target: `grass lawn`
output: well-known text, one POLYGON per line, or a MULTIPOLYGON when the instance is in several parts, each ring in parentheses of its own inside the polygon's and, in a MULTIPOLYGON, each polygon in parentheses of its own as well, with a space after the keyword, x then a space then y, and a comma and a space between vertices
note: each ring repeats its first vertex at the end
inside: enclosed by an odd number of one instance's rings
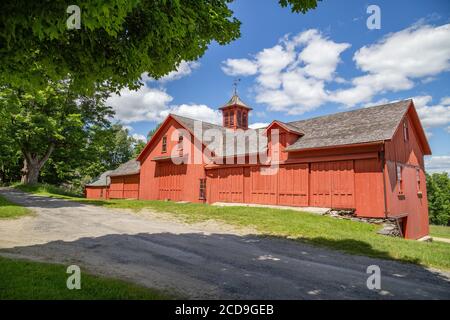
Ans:
POLYGON ((13 203, 12 203, 6 199, 4 197, 0 196, 0 219, 11 218, 16 218, 22 216, 27 215, 31 213, 31 210, 28 209, 13 203))
MULTIPOLYGON (((376 234, 379 226, 363 223, 289 210, 262 208, 238 207, 219 207, 201 204, 178 204, 173 202, 134 200, 92 200, 49 193, 45 191, 36 193, 112 208, 124 208, 131 209, 137 212, 142 209, 149 209, 160 212, 168 212, 189 222, 195 222, 213 219, 240 226, 249 226, 266 235, 291 238, 313 244, 344 251, 348 253, 415 263, 447 270, 450 270, 450 247, 449 243, 429 242, 420 242, 384 236, 376 234)), ((20 189, 34 192, 27 187, 20 189)))
POLYGON ((71 290, 67 289, 66 284, 67 278, 71 275, 66 273, 66 266, 54 264, 42 263, 11 259, 0 257, 0 300, 11 299, 110 299, 145 299, 156 300, 173 298, 168 295, 158 291, 134 285, 118 280, 95 276, 84 273, 81 268, 81 290, 71 290))
POLYGON ((450 226, 431 225, 430 226, 430 235, 432 236, 444 238, 449 238, 450 240, 450 226))

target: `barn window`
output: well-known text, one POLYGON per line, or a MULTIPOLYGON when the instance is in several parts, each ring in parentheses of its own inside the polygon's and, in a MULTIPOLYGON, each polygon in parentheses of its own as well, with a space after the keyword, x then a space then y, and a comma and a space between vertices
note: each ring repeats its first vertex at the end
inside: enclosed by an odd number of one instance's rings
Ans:
POLYGON ((405 119, 403 123, 403 127, 404 139, 405 142, 409 140, 409 134, 408 125, 408 121, 405 119))
POLYGON ((243 127, 247 128, 248 127, 247 120, 247 113, 245 112, 243 112, 242 117, 242 123, 243 127))
POLYGON ((184 139, 183 135, 180 134, 178 138, 178 150, 182 151, 183 149, 183 139, 184 139))
POLYGON ((238 127, 242 127, 242 114, 241 110, 238 110, 237 113, 237 125, 238 127))
POLYGON ((200 182, 199 189, 199 199, 201 200, 205 200, 206 198, 206 179, 200 179, 199 182, 200 182))
POLYGON ((167 151, 167 138, 165 135, 162 139, 162 153, 166 153, 167 151))
POLYGON ((418 169, 416 169, 416 175, 417 187, 417 191, 421 191, 421 185, 420 174, 420 170, 418 169))
POLYGON ((398 189, 401 194, 403 191, 403 182, 402 173, 403 169, 401 165, 397 165, 397 172, 396 170, 397 179, 398 189))

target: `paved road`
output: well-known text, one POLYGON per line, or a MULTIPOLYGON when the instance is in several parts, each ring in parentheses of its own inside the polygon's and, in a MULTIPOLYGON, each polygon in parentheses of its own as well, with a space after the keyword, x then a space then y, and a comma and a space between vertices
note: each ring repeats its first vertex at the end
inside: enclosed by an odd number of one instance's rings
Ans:
POLYGON ((450 288, 449 275, 412 265, 345 254, 283 239, 263 237, 234 229, 229 226, 213 223, 189 225, 161 215, 149 213, 139 214, 85 205, 67 201, 34 196, 3 188, 0 193, 13 201, 31 208, 36 212, 35 216, 12 220, 0 220, 0 255, 71 264, 79 264, 83 270, 133 281, 146 286, 172 290, 183 296, 194 298, 292 299, 401 299, 450 298, 450 288), (382 275, 381 290, 368 290, 366 284, 367 277, 366 270, 368 265, 380 265, 382 275))

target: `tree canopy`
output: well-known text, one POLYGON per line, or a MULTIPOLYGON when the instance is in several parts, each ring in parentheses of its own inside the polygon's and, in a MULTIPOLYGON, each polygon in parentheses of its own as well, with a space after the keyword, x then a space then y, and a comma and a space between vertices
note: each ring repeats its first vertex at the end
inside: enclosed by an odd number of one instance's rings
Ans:
POLYGON ((450 225, 450 178, 447 172, 441 173, 434 173, 430 175, 427 174, 427 188, 429 208, 429 217, 430 223, 441 225, 450 225))
MULTIPOLYGON (((77 1, 80 11, 80 29, 68 29, 66 22, 71 16, 67 12, 68 2, 64 0, 47 1, 43 0, 30 1, 26 0, 3 0, 0 12, 0 82, 20 86, 46 86, 47 80, 58 81, 71 77, 73 85, 73 89, 83 93, 94 92, 98 83, 107 84, 111 90, 118 90, 123 87, 135 88, 139 86, 141 74, 147 72, 151 77, 159 78, 176 69, 181 62, 196 60, 203 55, 212 41, 224 45, 240 37, 240 21, 235 18, 229 6, 232 0, 111 0, 106 2, 101 0, 83 0, 77 1)), ((278 0, 282 7, 290 6, 292 11, 304 13, 317 6, 317 0, 278 0)))
POLYGON ((28 91, 11 87, 0 87, 0 116, 2 120, 2 129, 0 133, 8 148, 12 150, 19 150, 24 160, 24 166, 22 170, 22 181, 26 183, 32 183, 36 182, 41 169, 53 153, 56 148, 73 149, 85 142, 86 134, 91 128, 108 126, 110 122, 107 118, 113 114, 110 108, 104 105, 105 93, 101 91, 92 96, 87 97, 72 94, 68 80, 55 83, 51 82, 42 90, 28 91))

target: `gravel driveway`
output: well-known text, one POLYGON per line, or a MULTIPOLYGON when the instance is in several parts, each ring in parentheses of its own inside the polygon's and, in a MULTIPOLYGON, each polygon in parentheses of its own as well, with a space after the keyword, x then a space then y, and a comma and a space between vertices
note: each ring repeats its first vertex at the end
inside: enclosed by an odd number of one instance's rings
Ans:
POLYGON ((450 275, 414 265, 350 255, 297 242, 273 237, 262 237, 248 230, 239 230, 229 226, 213 222, 189 225, 163 215, 149 212, 137 214, 122 210, 114 210, 44 197, 36 196, 5 188, 0 188, 0 194, 35 211, 35 215, 12 220, 0 220, 0 255, 69 264, 79 264, 82 270, 132 281, 145 286, 167 289, 189 298, 292 299, 436 299, 450 298, 450 275), (369 265, 378 265, 381 269, 381 290, 369 290, 366 285, 368 275, 365 271, 369 265))

